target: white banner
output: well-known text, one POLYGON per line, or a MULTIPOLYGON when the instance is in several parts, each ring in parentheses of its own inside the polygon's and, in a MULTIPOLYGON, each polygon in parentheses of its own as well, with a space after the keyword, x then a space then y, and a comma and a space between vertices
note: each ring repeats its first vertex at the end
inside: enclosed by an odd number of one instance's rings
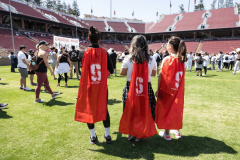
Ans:
POLYGON ((71 46, 75 46, 75 49, 78 50, 79 48, 79 39, 68 38, 64 37, 55 36, 53 37, 54 39, 53 44, 54 44, 53 46, 59 50, 62 48, 60 47, 65 47, 65 50, 66 48, 69 52, 71 50, 71 46))

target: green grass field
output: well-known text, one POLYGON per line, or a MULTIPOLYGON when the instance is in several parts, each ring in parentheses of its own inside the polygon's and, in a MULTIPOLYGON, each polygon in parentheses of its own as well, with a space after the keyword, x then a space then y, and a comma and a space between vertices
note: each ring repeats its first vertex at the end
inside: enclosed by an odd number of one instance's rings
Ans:
MULTIPOLYGON (((141 139, 140 142, 129 142, 126 135, 122 135, 118 129, 120 120, 122 113, 122 91, 126 83, 126 77, 121 76, 108 78, 109 100, 108 104, 111 120, 111 134, 113 141, 112 145, 106 144, 103 135, 105 132, 102 122, 96 123, 95 128, 99 141, 96 145, 90 145, 89 140, 90 134, 86 124, 74 121, 76 99, 79 81, 75 79, 68 82, 69 88, 61 87, 56 87, 58 81, 49 76, 50 84, 53 91, 58 91, 62 93, 57 99, 51 99, 50 94, 41 91, 40 98, 45 99, 45 103, 38 104, 34 103, 35 97, 34 91, 19 91, 19 85, 20 73, 10 73, 10 66, 0 67, 0 76, 2 79, 0 82, 0 102, 9 104, 7 108, 0 110, 0 159, 18 160, 19 159, 42 159, 46 160, 53 159, 155 159, 240 159, 240 102, 240 74, 233 76, 231 71, 224 71, 219 73, 214 71, 208 71, 207 77, 195 77, 196 72, 186 73, 185 82, 185 103, 183 127, 181 131, 182 139, 174 139, 169 142, 157 135, 147 139, 141 139)), ((157 77, 153 77, 152 83, 155 92, 157 88, 157 77)), ((33 86, 27 85, 29 88, 36 89, 33 86)), ((27 78, 27 84, 31 83, 27 78)), ((61 85, 64 86, 63 80, 61 85)))

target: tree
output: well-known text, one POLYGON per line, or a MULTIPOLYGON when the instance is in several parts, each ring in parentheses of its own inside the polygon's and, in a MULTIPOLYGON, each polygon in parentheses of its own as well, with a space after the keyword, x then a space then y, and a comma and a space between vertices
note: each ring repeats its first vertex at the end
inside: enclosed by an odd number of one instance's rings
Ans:
POLYGON ((179 7, 180 9, 180 13, 185 13, 184 5, 182 3, 179 7))
POLYGON ((216 1, 218 0, 213 0, 213 3, 211 5, 211 9, 215 9, 216 1))
POLYGON ((57 11, 62 12, 63 8, 63 5, 61 4, 61 0, 57 0, 57 5, 56 3, 57 8, 56 6, 57 11))
POLYGON ((238 12, 240 12, 240 3, 235 2, 237 3, 234 4, 238 7, 238 12))
POLYGON ((64 0, 63 2, 62 6, 63 4, 62 11, 62 12, 67 13, 67 5, 64 0))
POLYGON ((218 3, 218 8, 225 8, 224 1, 225 0, 219 0, 218 3))
POLYGON ((204 5, 203 0, 200 0, 198 5, 195 5, 195 11, 201 10, 205 10, 205 6, 204 5))
POLYGON ((45 3, 47 8, 52 9, 53 9, 53 5, 54 5, 53 1, 49 0, 46 0, 45 3))
POLYGON ((24 0, 28 3, 27 4, 33 1, 31 0, 24 0))
POLYGON ((80 15, 80 13, 77 2, 78 1, 74 0, 73 3, 72 7, 73 5, 72 12, 73 10, 73 15, 81 16, 80 15))
POLYGON ((42 2, 43 4, 42 0, 33 0, 33 3, 39 6, 41 6, 42 2))
POLYGON ((225 7, 234 7, 233 0, 226 0, 225 3, 225 7))
POLYGON ((68 8, 67 12, 70 14, 73 14, 73 12, 72 8, 70 4, 68 4, 68 8))

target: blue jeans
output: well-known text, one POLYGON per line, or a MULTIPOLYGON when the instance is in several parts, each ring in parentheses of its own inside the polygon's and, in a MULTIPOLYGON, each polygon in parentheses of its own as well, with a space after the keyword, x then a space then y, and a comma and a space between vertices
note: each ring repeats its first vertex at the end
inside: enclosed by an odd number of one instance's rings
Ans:
POLYGON ((222 68, 221 63, 222 65, 221 61, 217 61, 218 69, 221 69, 222 68))
POLYGON ((215 62, 213 60, 212 65, 212 69, 215 70, 215 62))

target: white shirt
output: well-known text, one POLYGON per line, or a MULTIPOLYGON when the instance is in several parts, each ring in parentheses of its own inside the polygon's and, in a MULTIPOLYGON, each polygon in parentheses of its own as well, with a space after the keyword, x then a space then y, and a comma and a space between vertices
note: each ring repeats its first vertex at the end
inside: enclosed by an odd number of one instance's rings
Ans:
POLYGON ((203 66, 206 67, 208 66, 209 58, 209 56, 207 55, 202 58, 206 61, 203 61, 203 66))
POLYGON ((153 57, 155 60, 156 61, 159 56, 160 59, 160 55, 157 53, 156 52, 153 56, 153 57))
POLYGON ((223 62, 228 63, 230 63, 230 56, 228 55, 224 55, 223 58, 223 62), (228 59, 229 60, 225 60, 226 56, 228 59))
POLYGON ((216 58, 216 56, 212 56, 211 61, 214 62, 215 62, 216 58))
POLYGON ((26 57, 24 53, 21 51, 19 51, 18 54, 18 63, 17 68, 26 68, 27 70, 27 66, 25 63, 24 64, 22 60, 25 59, 26 62, 26 57))
MULTIPOLYGON (((122 63, 122 64, 121 68, 125 68, 129 69, 127 71, 127 81, 129 81, 130 83, 133 69, 133 64, 131 60, 131 56, 129 55, 130 56, 126 56, 122 63)), ((151 55, 149 60, 148 67, 148 82, 151 82, 151 78, 152 70, 157 70, 157 66, 156 62, 151 55)))
POLYGON ((235 56, 233 55, 230 56, 230 61, 235 61, 235 56))
POLYGON ((188 62, 192 62, 193 59, 193 55, 192 54, 188 54, 187 56, 188 60, 188 62))

